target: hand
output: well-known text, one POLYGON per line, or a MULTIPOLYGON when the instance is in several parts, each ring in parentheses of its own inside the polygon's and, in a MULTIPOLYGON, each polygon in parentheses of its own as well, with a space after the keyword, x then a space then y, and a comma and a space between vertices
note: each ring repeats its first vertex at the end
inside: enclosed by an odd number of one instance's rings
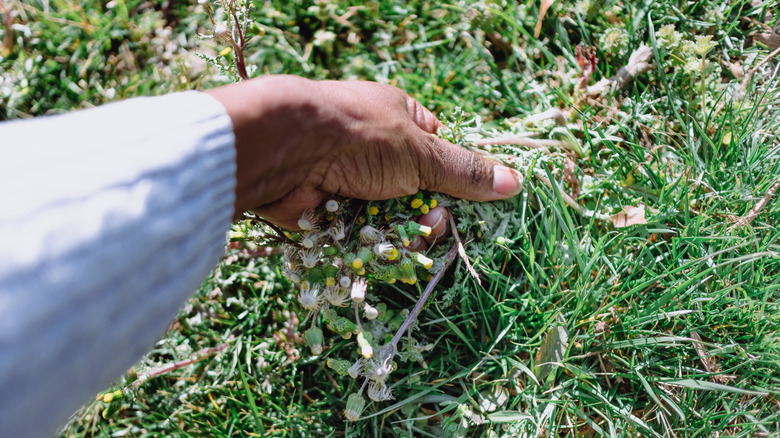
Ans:
POLYGON ((515 195, 522 190, 520 174, 466 149, 447 142, 433 135, 441 124, 430 112, 402 91, 392 86, 360 81, 313 81, 293 76, 269 76, 212 90, 210 94, 223 103, 234 124, 238 164, 235 217, 248 209, 288 229, 296 229, 298 219, 304 210, 315 207, 332 194, 369 200, 379 200, 413 194, 420 190, 430 190, 469 200, 484 201, 507 198, 515 195))

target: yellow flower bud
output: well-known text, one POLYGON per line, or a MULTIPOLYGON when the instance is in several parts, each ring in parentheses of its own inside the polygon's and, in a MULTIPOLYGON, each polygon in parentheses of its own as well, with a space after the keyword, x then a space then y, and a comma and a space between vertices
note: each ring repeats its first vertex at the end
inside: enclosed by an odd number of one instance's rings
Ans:
POLYGON ((419 263, 425 267, 425 269, 429 269, 431 268, 433 264, 433 260, 420 253, 416 253, 414 256, 415 260, 419 263))

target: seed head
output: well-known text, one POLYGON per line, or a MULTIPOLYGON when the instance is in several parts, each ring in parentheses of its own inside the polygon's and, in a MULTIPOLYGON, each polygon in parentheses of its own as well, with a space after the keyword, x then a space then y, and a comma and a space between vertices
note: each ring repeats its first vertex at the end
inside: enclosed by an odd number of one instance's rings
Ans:
POLYGON ((312 311, 318 309, 322 298, 318 293, 317 289, 310 286, 307 281, 301 284, 301 290, 298 297, 298 300, 302 307, 306 309, 312 311))
POLYGON ((352 284, 350 296, 353 301, 359 303, 364 302, 367 288, 367 281, 363 278, 357 278, 352 284))
POLYGON ((369 320, 373 320, 377 318, 379 313, 378 309, 374 307, 365 302, 363 308, 365 317, 369 320))
POLYGON ((233 43, 233 38, 230 31, 228 27, 225 23, 216 23, 212 29, 213 39, 220 43, 232 45, 233 43))
POLYGON ((386 259, 396 251, 393 245, 389 242, 385 241, 386 242, 381 242, 374 245, 373 250, 377 257, 386 259))
POLYGON ((365 226, 360 229, 360 238, 362 242, 368 244, 381 242, 385 238, 384 233, 373 227, 368 225, 365 226))
POLYGON ((319 234, 313 231, 308 231, 303 234, 303 238, 301 244, 306 248, 310 249, 317 245, 319 237, 319 234))
POLYGON ((339 207, 339 202, 334 199, 330 199, 325 203, 325 207, 326 211, 333 213, 338 211, 339 207))
POLYGON ((332 305, 336 307, 342 307, 346 305, 350 297, 349 289, 343 289, 337 286, 333 286, 325 289, 324 295, 326 300, 332 305))
POLYGON ((392 354, 388 354, 384 351, 380 351, 380 353, 373 356, 368 362, 365 367, 365 371, 364 371, 368 378, 375 382, 383 383, 388 377, 393 370, 392 367, 392 354))
POLYGON ((357 361, 348 368, 347 372, 353 379, 357 379, 361 374, 364 368, 365 364, 363 360, 362 359, 357 361))
POLYGON ((370 382, 368 387, 367 394, 372 401, 379 402, 393 399, 392 392, 384 383, 376 382, 370 382))
POLYGON ((287 246, 284 250, 284 259, 289 263, 295 264, 300 262, 298 251, 294 246, 287 246))
POLYGON ((299 284, 302 280, 303 275, 304 273, 302 268, 293 265, 289 263, 286 263, 285 269, 283 273, 285 277, 294 283, 299 284))
POLYGON ((302 262, 305 267, 310 269, 316 266, 319 261, 320 257, 320 250, 317 248, 313 248, 305 251, 301 254, 302 262))
POLYGON ((344 223, 340 221, 335 221, 332 225, 328 230, 328 234, 335 240, 338 241, 342 240, 346 237, 345 234, 345 230, 344 223))
POLYGON ((298 225, 302 230, 306 231, 315 230, 317 227, 317 220, 313 210, 309 209, 304 211, 301 218, 298 221, 298 225))

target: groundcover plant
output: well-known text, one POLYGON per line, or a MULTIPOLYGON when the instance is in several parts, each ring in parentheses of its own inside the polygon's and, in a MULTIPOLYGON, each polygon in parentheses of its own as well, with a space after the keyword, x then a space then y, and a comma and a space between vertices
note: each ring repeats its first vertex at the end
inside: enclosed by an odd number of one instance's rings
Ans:
POLYGON ((231 229, 224 259, 184 307, 164 337, 126 377, 101 393, 63 428, 61 436, 491 436, 772 436, 780 433, 779 202, 778 13, 775 2, 577 1, 401 1, 355 2, 70 0, 30 1, 4 0, 0 5, 0 118, 16 118, 82 108, 122 98, 216 85, 265 74, 288 73, 318 79, 366 79, 397 85, 434 110, 447 127, 438 134, 456 144, 488 154, 524 173, 524 191, 512 200, 474 204, 430 192, 376 203, 335 197, 301 219, 301 233, 277 230, 250 214, 231 229), (405 242, 429 231, 413 221, 434 206, 449 208, 457 232, 423 251, 411 251, 405 242))

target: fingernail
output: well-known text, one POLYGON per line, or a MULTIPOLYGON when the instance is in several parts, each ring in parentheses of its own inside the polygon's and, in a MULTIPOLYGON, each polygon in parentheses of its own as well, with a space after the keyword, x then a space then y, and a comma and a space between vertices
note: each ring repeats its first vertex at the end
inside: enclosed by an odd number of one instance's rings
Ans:
POLYGON ((406 248, 410 251, 415 251, 424 250, 425 248, 426 242, 419 236, 415 236, 410 243, 410 245, 406 248))
POLYGON ((523 178, 521 174, 515 170, 504 166, 494 165, 493 189, 497 194, 506 197, 511 197, 520 193, 523 187, 522 184, 523 178))

